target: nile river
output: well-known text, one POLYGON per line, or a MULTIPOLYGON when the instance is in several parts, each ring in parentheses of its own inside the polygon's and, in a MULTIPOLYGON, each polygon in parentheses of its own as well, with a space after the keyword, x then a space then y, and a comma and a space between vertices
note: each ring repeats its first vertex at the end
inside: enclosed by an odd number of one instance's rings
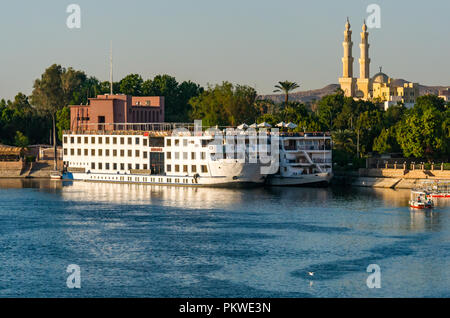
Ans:
POLYGON ((24 180, 0 180, 0 297, 306 297, 450 297, 450 199, 440 199, 433 211, 413 211, 408 206, 409 190, 354 188, 271 188, 231 189, 166 187, 96 183, 24 180), (81 288, 69 289, 65 283, 69 275, 65 270, 70 263, 80 265, 81 288), (379 264, 381 288, 367 288, 368 264, 379 264))

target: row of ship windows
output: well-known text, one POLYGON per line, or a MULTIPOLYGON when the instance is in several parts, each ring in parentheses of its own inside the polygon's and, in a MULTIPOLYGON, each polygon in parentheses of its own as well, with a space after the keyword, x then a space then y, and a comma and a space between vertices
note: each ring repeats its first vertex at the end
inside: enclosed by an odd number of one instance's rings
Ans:
MULTIPOLYGON (((126 144, 131 145, 140 145, 141 137, 134 137, 134 144, 133 141, 133 137, 103 137, 99 136, 99 137, 92 136, 90 139, 90 144, 104 144, 102 143, 109 144, 112 142, 112 144, 119 144, 124 145, 126 140, 126 144)), ((89 137, 82 137, 80 136, 76 137, 72 136, 69 138, 68 136, 64 136, 63 140, 64 144, 68 144, 69 140, 71 144, 75 144, 75 140, 77 144, 89 144, 89 137)), ((143 137, 142 142, 142 146, 147 146, 147 139, 143 137)))
MULTIPOLYGON (((139 177, 126 177, 122 176, 118 177, 117 176, 113 177, 109 176, 91 176, 90 179, 93 180, 97 180, 112 181, 116 180, 118 181, 139 182, 147 182, 168 183, 172 183, 172 178, 167 178, 165 182, 163 178, 159 178, 139 177)), ((181 183, 188 184, 190 179, 186 178, 182 179, 178 178, 174 178, 174 183, 181 183)), ((194 184, 198 183, 195 179, 191 179, 191 183, 194 184)))
MULTIPOLYGON (((90 149, 90 156, 110 156, 111 152, 113 157, 117 157, 119 153, 121 157, 125 157, 125 150, 121 149, 121 150, 112 149, 110 152, 110 149, 90 149)), ((170 161, 173 157, 175 160, 179 160, 182 155, 182 160, 188 160, 190 156, 190 160, 196 160, 197 156, 197 152, 191 152, 189 157, 189 152, 174 152, 172 157, 172 152, 166 152, 166 159, 170 161)), ((69 155, 74 156, 80 156, 84 153, 84 157, 89 155, 89 149, 73 149, 64 148, 63 152, 65 156, 69 155)), ((200 160, 206 160, 206 152, 200 152, 200 160)), ((142 158, 147 160, 148 156, 148 151, 142 151, 142 158)), ((140 157, 141 151, 139 150, 134 150, 134 157, 140 157)), ((133 157, 133 150, 127 150, 127 157, 133 157)))
MULTIPOLYGON (((208 169, 207 165, 200 165, 200 169, 197 169, 197 165, 177 165, 179 164, 171 165, 167 164, 166 167, 166 172, 172 172, 195 173, 199 172, 204 173, 208 173, 208 169)), ((118 163, 104 163, 98 162, 100 163, 91 162, 91 169, 98 170, 113 170, 118 170, 118 167, 120 167, 120 170, 125 171, 125 167, 126 167, 124 163, 116 164, 118 163)), ((141 164, 134 164, 134 169, 132 164, 128 164, 127 167, 128 170, 141 170, 141 164)), ((143 164, 142 166, 143 170, 148 170, 148 164, 143 164)))
MULTIPOLYGON (((117 157, 119 152, 120 153, 120 157, 125 157, 125 150, 122 149, 118 151, 119 150, 114 149, 110 151, 110 149, 91 149, 90 151, 90 155, 93 156, 104 156, 110 156, 111 151, 113 157, 117 157)), ((82 149, 70 149, 64 148, 63 152, 66 157, 70 152, 71 157, 72 156, 76 155, 81 157, 82 153, 82 149)), ((141 151, 139 150, 135 150, 134 153, 134 157, 140 157, 141 151)), ((146 151, 142 151, 142 157, 145 159, 149 158, 148 157, 148 152, 146 151)), ((127 150, 127 156, 129 157, 133 157, 133 150, 127 150)), ((85 157, 89 155, 89 149, 84 149, 83 153, 85 157)))
MULTIPOLYGON (((181 144, 180 139, 173 139, 173 145, 174 147, 178 147, 182 145, 183 147, 187 147, 189 143, 190 144, 195 144, 195 142, 194 140, 182 139, 181 138, 182 142, 181 144)), ((167 138, 166 141, 166 147, 171 147, 172 145, 172 140, 171 138, 167 138)), ((207 140, 201 140, 201 143, 202 147, 206 147, 208 145, 209 141, 207 140)))

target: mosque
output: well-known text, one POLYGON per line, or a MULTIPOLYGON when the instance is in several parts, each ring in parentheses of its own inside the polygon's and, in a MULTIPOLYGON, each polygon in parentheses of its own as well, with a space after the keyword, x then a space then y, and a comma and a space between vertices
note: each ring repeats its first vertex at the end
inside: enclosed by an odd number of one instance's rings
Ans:
POLYGON ((342 77, 339 78, 340 88, 344 91, 345 96, 352 97, 356 99, 371 100, 378 99, 384 102, 385 109, 392 105, 402 102, 407 107, 412 107, 415 103, 416 99, 419 95, 419 87, 418 83, 412 83, 408 82, 403 84, 403 86, 395 85, 394 81, 389 76, 382 72, 381 66, 380 71, 371 78, 370 75, 370 67, 369 48, 367 26, 365 20, 362 27, 360 49, 360 59, 359 57, 360 74, 359 78, 353 77, 353 63, 354 59, 352 55, 352 48, 353 44, 351 36, 352 36, 351 26, 347 17, 347 21, 345 26, 343 47, 344 55, 342 59, 343 69, 342 77))

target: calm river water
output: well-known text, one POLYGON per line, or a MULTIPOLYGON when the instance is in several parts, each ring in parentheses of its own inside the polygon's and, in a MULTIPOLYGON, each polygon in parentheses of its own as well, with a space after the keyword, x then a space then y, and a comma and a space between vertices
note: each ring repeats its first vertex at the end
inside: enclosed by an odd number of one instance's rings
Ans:
POLYGON ((439 199, 437 208, 430 212, 410 210, 408 206, 409 190, 354 188, 273 188, 231 189, 169 187, 73 182, 20 180, 0 180, 0 297, 304 297, 450 297, 450 199, 439 199), (69 289, 66 285, 68 264, 78 264, 81 269, 81 289, 69 289), (381 288, 371 289, 366 286, 368 264, 378 264, 381 269, 381 288))

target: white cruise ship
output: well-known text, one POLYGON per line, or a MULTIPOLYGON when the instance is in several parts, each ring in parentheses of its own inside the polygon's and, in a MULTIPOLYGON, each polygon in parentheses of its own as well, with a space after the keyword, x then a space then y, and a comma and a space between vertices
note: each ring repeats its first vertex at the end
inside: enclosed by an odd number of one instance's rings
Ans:
POLYGON ((63 179, 105 182, 156 184, 161 185, 218 186, 230 186, 246 184, 264 184, 266 177, 261 171, 262 164, 256 162, 252 163, 248 160, 239 160, 236 155, 221 159, 216 156, 216 147, 213 143, 215 137, 202 131, 195 134, 183 132, 177 133, 173 130, 176 124, 133 124, 133 129, 120 130, 66 131, 63 135, 63 156, 64 168, 63 179))
POLYGON ((267 180, 268 184, 278 186, 289 186, 319 184, 328 184, 332 177, 332 156, 331 137, 328 133, 314 132, 312 133, 280 133, 280 168, 277 173, 269 176, 267 180))

